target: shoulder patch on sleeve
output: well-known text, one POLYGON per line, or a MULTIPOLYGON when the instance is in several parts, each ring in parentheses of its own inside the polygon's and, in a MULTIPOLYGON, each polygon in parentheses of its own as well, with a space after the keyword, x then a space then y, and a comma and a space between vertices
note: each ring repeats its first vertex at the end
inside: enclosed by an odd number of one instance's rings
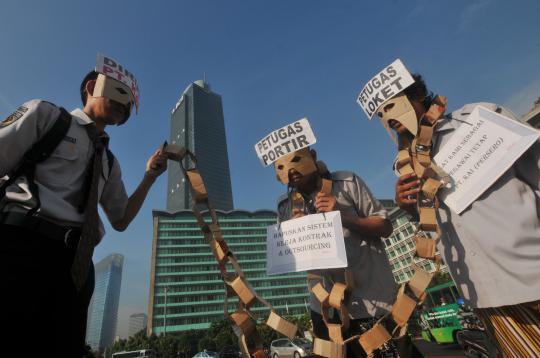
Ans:
POLYGON ((352 181, 354 180, 355 173, 348 171, 335 171, 337 172, 332 172, 331 175, 332 180, 352 181))
POLYGON ((19 106, 16 110, 1 122, 0 123, 0 127, 6 127, 15 122, 19 119, 28 111, 28 107, 23 106, 19 106))

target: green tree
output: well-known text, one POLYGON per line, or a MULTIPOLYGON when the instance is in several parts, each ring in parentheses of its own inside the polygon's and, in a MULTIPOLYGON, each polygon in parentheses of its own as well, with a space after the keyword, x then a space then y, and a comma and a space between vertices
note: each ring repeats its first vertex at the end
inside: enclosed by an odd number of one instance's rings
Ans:
POLYGON ((211 351, 215 351, 218 349, 217 348, 214 341, 209 337, 208 336, 204 336, 198 343, 198 347, 199 351, 207 350, 211 351))
POLYGON ((449 273, 445 272, 440 272, 440 271, 435 273, 430 283, 429 287, 431 287, 453 281, 449 273))
POLYGON ((200 338, 200 332, 196 331, 188 331, 181 334, 178 339, 178 346, 177 348, 181 358, 189 358, 196 354, 198 349, 198 342, 200 338))

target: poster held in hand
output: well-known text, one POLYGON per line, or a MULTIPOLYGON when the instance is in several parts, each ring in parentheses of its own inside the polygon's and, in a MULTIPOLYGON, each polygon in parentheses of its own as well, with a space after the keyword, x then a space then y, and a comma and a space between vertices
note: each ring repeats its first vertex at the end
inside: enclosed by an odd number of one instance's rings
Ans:
POLYGON ((267 227, 267 275, 273 275, 317 269, 340 268, 347 267, 347 262, 340 211, 329 212, 309 215, 267 227))
POLYGON ((540 136, 540 131, 478 105, 468 117, 467 122, 460 125, 451 138, 438 152, 433 161, 450 176, 450 184, 442 188, 440 197, 449 208, 459 215, 491 186, 494 182, 510 168, 519 157, 537 141, 540 136))

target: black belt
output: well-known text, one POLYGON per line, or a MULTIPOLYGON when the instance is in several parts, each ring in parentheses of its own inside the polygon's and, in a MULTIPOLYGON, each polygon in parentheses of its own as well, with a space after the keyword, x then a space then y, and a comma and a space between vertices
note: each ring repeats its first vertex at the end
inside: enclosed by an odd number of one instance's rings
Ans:
POLYGON ((51 239, 64 241, 67 246, 73 248, 77 247, 81 232, 81 227, 63 226, 55 224, 35 216, 30 216, 23 213, 13 212, 4 212, 0 214, 0 223, 7 225, 22 227, 26 229, 43 235, 51 239))

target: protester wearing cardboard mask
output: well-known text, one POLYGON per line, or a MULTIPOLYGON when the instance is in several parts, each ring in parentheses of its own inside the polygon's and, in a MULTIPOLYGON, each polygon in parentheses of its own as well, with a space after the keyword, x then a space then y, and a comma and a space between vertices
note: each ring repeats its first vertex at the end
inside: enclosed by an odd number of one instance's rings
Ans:
POLYGON ((105 131, 106 125, 118 125, 127 122, 133 105, 138 106, 138 89, 135 77, 113 59, 98 55, 98 67, 83 79, 79 90, 84 109, 76 109, 70 113, 48 102, 34 99, 22 105, 0 125, 0 230, 2 238, 0 245, 0 279, 9 295, 2 295, 1 306, 8 307, 2 319, 8 329, 3 337, 14 347, 21 346, 22 332, 31 327, 36 333, 32 338, 32 344, 24 346, 28 356, 39 356, 45 348, 54 357, 82 357, 85 353, 85 335, 88 304, 94 288, 94 274, 91 259, 94 248, 104 235, 104 228, 96 210, 99 202, 114 230, 124 231, 138 213, 152 184, 166 169, 166 158, 157 150, 146 163, 144 175, 137 189, 128 198, 121 175, 120 165, 108 147, 109 137, 105 131))
MULTIPOLYGON (((386 211, 380 203, 371 193, 363 181, 354 173, 347 171, 329 172, 323 162, 317 160, 316 152, 307 147, 288 153, 277 159, 274 163, 277 179, 288 188, 287 193, 278 199, 278 217, 280 222, 310 214, 321 213, 339 210, 342 218, 343 231, 348 263, 348 271, 352 273, 354 285, 346 303, 351 321, 350 327, 344 336, 350 336, 364 332, 381 316, 387 313, 390 309, 396 294, 394 281, 381 237, 388 237, 392 232, 392 225, 386 217, 386 211), (329 184, 328 188, 322 187, 329 184)), ((308 272, 308 277, 315 278, 309 280, 311 317, 315 336, 329 341, 329 333, 321 315, 321 304, 310 290, 318 282, 322 282, 326 290, 330 290, 334 282, 343 282, 342 269, 326 269, 308 272)), ((361 357, 365 355, 357 340, 347 345, 348 357, 361 357)), ((385 353, 379 352, 383 356, 395 351, 393 344, 389 344, 385 353)), ((334 323, 339 318, 336 312, 334 323)))
POLYGON ((442 200, 437 199, 446 188, 452 189, 456 184, 448 181, 448 175, 431 161, 446 144, 453 145, 453 141, 458 140, 458 144, 465 139, 454 137, 454 133, 462 126, 471 126, 468 120, 475 107, 479 105, 517 121, 513 113, 502 107, 489 103, 479 103, 469 104, 445 116, 446 99, 429 93, 422 77, 418 75, 411 76, 406 71, 397 76, 400 88, 391 88, 390 96, 377 105, 376 110, 367 106, 375 95, 363 89, 357 101, 369 117, 376 114, 384 126, 396 134, 399 154, 394 166, 400 175, 395 187, 397 204, 420 220, 429 220, 424 214, 431 210, 425 203, 431 201, 438 215, 435 224, 442 232, 439 243, 439 249, 461 294, 469 306, 473 307, 497 345, 501 355, 511 357, 540 356, 540 239, 540 194, 539 183, 540 145, 537 140, 492 184, 462 212, 456 213, 442 200), (429 193, 437 193, 434 198, 429 199, 429 193))

